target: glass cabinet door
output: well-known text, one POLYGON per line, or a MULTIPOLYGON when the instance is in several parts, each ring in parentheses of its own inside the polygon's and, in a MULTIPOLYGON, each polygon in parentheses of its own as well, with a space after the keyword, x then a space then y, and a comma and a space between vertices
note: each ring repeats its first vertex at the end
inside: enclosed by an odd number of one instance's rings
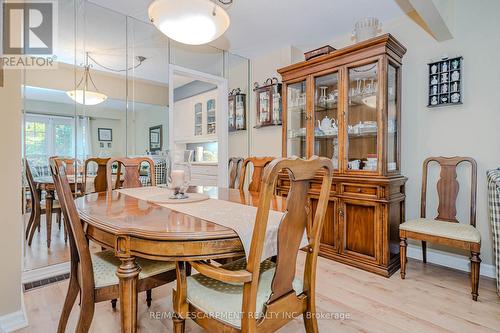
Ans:
POLYGON ((398 142, 398 121, 399 123, 398 114, 398 69, 389 63, 388 70, 388 89, 387 93, 388 101, 388 112, 387 129, 388 133, 387 148, 387 171, 392 172, 399 170, 398 159, 398 149, 399 151, 398 142))
POLYGON ((348 69, 348 89, 347 132, 348 136, 347 145, 347 168, 350 170, 362 170, 375 173, 378 169, 377 140, 378 132, 377 113, 379 81, 378 83, 378 62, 369 64, 348 69))
POLYGON ((338 124, 339 76, 337 72, 314 78, 314 92, 315 96, 314 105, 314 154, 318 156, 331 158, 335 169, 338 169, 339 148, 338 145, 338 124))
POLYGON ((287 156, 296 156, 304 158, 306 157, 306 146, 307 126, 306 93, 306 80, 299 82, 287 85, 287 105, 286 103, 287 111, 287 156))

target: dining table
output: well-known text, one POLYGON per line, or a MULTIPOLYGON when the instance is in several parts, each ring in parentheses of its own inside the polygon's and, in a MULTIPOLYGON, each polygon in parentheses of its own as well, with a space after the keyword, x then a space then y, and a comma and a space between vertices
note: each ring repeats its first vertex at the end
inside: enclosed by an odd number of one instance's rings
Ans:
MULTIPOLYGON (((163 206, 157 203, 135 197, 116 190, 104 192, 88 194, 75 200, 78 211, 88 238, 103 247, 114 250, 115 256, 122 261, 116 272, 119 279, 120 300, 121 333, 132 333, 137 331, 137 282, 140 269, 136 262, 137 257, 163 261, 175 261, 177 265, 177 274, 179 274, 179 267, 191 261, 230 258, 245 255, 244 247, 237 233, 232 229, 200 217, 196 217, 176 210, 176 205, 163 206)), ((255 207, 259 204, 259 193, 236 189, 197 186, 189 188, 187 192, 205 194, 210 198, 255 207)), ((286 198, 275 196, 272 201, 272 209, 280 212, 284 210, 286 203, 286 198)))
MULTIPOLYGON (((36 189, 39 193, 39 199, 43 190, 45 193, 44 199, 46 204, 45 208, 47 237, 47 246, 49 249, 51 244, 52 224, 52 217, 54 200, 56 199, 55 192, 55 185, 52 176, 39 176, 34 178, 36 189)), ((68 175, 68 181, 75 194, 81 191, 82 185, 81 177, 73 175, 68 175)))

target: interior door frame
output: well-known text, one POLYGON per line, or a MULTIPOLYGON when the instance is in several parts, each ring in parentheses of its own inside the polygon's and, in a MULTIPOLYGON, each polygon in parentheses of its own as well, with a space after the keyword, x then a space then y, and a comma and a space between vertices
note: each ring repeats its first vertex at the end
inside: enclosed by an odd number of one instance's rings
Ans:
POLYGON ((228 82, 225 78, 176 65, 169 64, 169 106, 168 110, 169 114, 169 138, 168 145, 171 152, 174 148, 174 82, 173 84, 174 75, 180 75, 192 77, 194 79, 211 83, 217 86, 216 120, 216 129, 218 144, 218 177, 217 181, 219 187, 228 187, 228 105, 227 101, 228 91, 228 82))

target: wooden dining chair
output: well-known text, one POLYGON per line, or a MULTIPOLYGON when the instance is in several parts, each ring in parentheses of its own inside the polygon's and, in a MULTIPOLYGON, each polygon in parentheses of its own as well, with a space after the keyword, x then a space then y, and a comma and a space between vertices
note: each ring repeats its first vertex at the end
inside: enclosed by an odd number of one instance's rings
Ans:
POLYGON ((112 158, 107 161, 107 189, 113 189, 112 170, 113 164, 118 164, 116 188, 122 187, 123 188, 127 188, 142 187, 141 177, 140 173, 141 165, 146 162, 149 166, 149 178, 151 186, 156 186, 156 181, 155 168, 153 160, 147 157, 129 158, 125 157, 121 158, 112 158), (122 167, 124 172, 122 185, 118 186, 121 181, 121 177, 122 167))
POLYGON ((244 159, 240 157, 233 157, 229 158, 228 166, 229 174, 229 188, 238 188, 238 185, 239 177, 244 159))
POLYGON ((205 261, 196 261, 189 263, 200 273, 186 278, 185 265, 182 261, 177 263, 177 284, 173 294, 174 308, 174 332, 179 333, 184 332, 186 318, 191 318, 209 332, 274 332, 297 316, 303 315, 307 333, 318 332, 315 303, 316 268, 320 241, 320 236, 327 209, 332 178, 333 165, 330 159, 314 157, 309 160, 295 159, 277 159, 271 162, 264 172, 263 179, 248 260, 241 259, 222 266, 215 266, 205 261), (277 260, 261 260, 271 202, 274 196, 274 185, 280 171, 287 170, 291 181, 291 185, 286 205, 287 209, 279 225, 277 235, 277 260), (311 182, 320 170, 324 170, 317 208, 313 217, 308 196, 311 182), (297 257, 303 236, 306 231, 308 242, 304 270, 303 281, 295 277, 297 257))
MULTIPOLYGON (((83 179, 83 185, 82 192, 86 193, 95 192, 103 192, 107 190, 108 183, 107 180, 107 163, 111 158, 89 158, 84 162, 83 179), (89 180, 88 174, 91 164, 96 164, 97 166, 93 180, 93 190, 89 192, 89 180)), ((115 187, 118 188, 120 185, 120 177, 116 177, 115 187)))
POLYGON ((251 191, 259 192, 261 184, 263 172, 264 168, 272 161, 276 158, 273 157, 247 157, 243 162, 240 175, 239 182, 239 189, 243 191, 244 187, 245 179, 248 166, 250 163, 253 167, 253 171, 250 182, 248 186, 248 190, 251 191))
MULTIPOLYGON (((62 209, 68 229, 71 259, 70 279, 67 293, 58 326, 58 333, 65 332, 67 321, 78 294, 80 294, 80 313, 76 329, 77 333, 88 332, 93 318, 95 303, 108 300, 117 299, 119 295, 119 281, 116 273, 121 262, 115 255, 113 251, 104 251, 90 254, 88 240, 86 237, 64 168, 57 165, 56 159, 50 158, 50 168, 54 179, 56 190, 61 202, 62 209)), ((137 285, 138 292, 142 292, 165 284, 175 280, 175 264, 171 262, 160 262, 144 259, 137 259, 137 263, 141 268, 137 285)), ((147 299, 148 306, 150 306, 151 299, 147 299)))
POLYGON ((64 166, 67 175, 70 176, 75 177, 75 182, 73 187, 72 185, 72 189, 74 197, 79 197, 84 195, 83 183, 81 179, 82 163, 79 159, 72 158, 59 156, 52 156, 48 158, 52 158, 56 159, 59 164, 64 166))
POLYGON ((477 302, 480 265, 480 254, 481 240, 479 231, 475 228, 476 222, 477 163, 474 159, 467 157, 431 157, 424 160, 423 167, 421 202, 421 218, 404 222, 400 226, 400 248, 401 278, 405 280, 406 272, 406 254, 408 238, 422 241, 423 262, 427 263, 427 242, 463 249, 470 251, 472 299, 477 302), (456 203, 459 191, 459 184, 457 180, 457 166, 463 162, 469 162, 471 167, 470 219, 469 224, 459 223, 456 216, 457 212, 456 203), (437 162, 440 167, 440 178, 437 183, 438 206, 436 218, 432 219, 426 217, 426 200, 428 167, 430 162, 437 162))
MULTIPOLYGON (((30 193, 31 199, 31 208, 30 217, 28 223, 26 227, 25 236, 28 241, 28 245, 31 246, 35 231, 37 228, 40 232, 41 219, 41 215, 46 214, 46 202, 42 198, 42 192, 38 189, 31 170, 29 163, 27 159, 25 159, 25 168, 26 178, 28 185, 30 193)), ((61 225, 61 209, 60 204, 58 200, 54 200, 53 205, 52 212, 56 214, 56 220, 60 229, 61 225)), ((47 235, 48 240, 50 235, 47 235)))

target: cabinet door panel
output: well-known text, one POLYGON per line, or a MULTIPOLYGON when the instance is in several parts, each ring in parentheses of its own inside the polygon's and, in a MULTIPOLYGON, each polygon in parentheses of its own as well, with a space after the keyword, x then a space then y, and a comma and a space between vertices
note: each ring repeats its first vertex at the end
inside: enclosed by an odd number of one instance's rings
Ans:
POLYGON ((380 227, 379 207, 377 203, 367 201, 349 200, 343 200, 342 204, 343 226, 344 237, 343 248, 344 253, 360 257, 364 259, 376 261, 380 260, 380 255, 379 251, 380 243, 379 235, 381 234, 380 227))
MULTIPOLYGON (((329 250, 333 250, 337 253, 338 245, 338 232, 337 209, 337 202, 338 201, 334 200, 329 201, 324 223, 323 224, 323 230, 320 239, 321 246, 329 250)), ((318 199, 311 198, 312 210, 312 217, 314 216, 318 203, 318 199)))
POLYGON ((306 79, 300 82, 288 84, 286 87, 286 115, 287 121, 286 126, 287 130, 286 137, 286 148, 288 156, 297 156, 305 158, 307 154, 307 107, 306 79))

